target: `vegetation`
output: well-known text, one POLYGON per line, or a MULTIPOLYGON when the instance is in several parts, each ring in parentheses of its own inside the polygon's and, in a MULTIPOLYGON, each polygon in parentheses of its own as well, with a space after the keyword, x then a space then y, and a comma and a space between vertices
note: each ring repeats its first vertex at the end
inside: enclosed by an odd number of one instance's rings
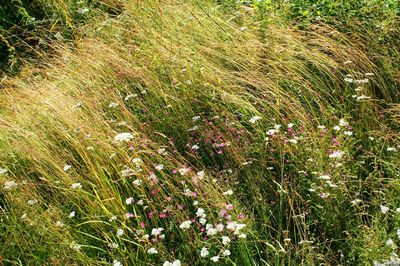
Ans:
POLYGON ((399 30, 399 3, 395 1, 249 1, 209 0, 99 1, 38 0, 34 1, 10 1, 0 10, 3 18, 0 25, 3 78, 0 96, 0 264, 13 265, 350 265, 397 265, 400 241, 400 124, 398 48, 399 30), (382 30, 375 27, 379 22, 386 26, 382 30))

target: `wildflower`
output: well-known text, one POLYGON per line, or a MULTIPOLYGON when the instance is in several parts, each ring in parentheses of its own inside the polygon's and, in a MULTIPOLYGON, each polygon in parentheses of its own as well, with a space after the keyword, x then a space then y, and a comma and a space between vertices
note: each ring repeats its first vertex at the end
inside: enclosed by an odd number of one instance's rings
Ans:
POLYGON ((127 95, 124 99, 124 101, 128 101, 129 99, 134 98, 138 96, 137 94, 131 94, 127 95))
POLYGON ((388 239, 386 242, 386 246, 387 245, 391 247, 395 246, 394 245, 394 243, 392 239, 388 239))
POLYGON ((156 236, 160 235, 161 233, 164 229, 162 228, 153 228, 151 234, 151 235, 156 236))
POLYGON ((209 254, 209 252, 207 248, 205 247, 204 246, 201 250, 200 255, 203 259, 204 258, 208 256, 209 254))
POLYGON ((159 148, 157 152, 159 153, 157 154, 164 155, 167 153, 165 151, 167 150, 164 148, 159 148))
POLYGON ((115 249, 119 247, 119 245, 117 243, 113 242, 114 243, 109 243, 108 246, 109 247, 112 249, 115 249))
POLYGON ((72 168, 72 165, 66 165, 63 167, 63 171, 67 172, 68 171, 72 168))
POLYGON ((345 130, 344 135, 351 136, 353 135, 353 132, 351 131, 346 131, 345 130))
POLYGON ((397 229, 397 235, 399 239, 400 237, 400 229, 397 229))
POLYGON ((172 263, 168 261, 165 261, 163 264, 163 266, 181 266, 181 264, 180 260, 176 260, 172 262, 172 263))
POLYGON ((156 254, 159 252, 153 247, 151 248, 146 252, 149 254, 156 254))
POLYGON ((70 246, 70 248, 75 250, 78 251, 81 249, 81 245, 74 243, 73 242, 70 246))
POLYGON ((109 221, 111 222, 116 220, 117 218, 118 217, 114 215, 110 217, 109 221))
POLYGON ((198 145, 194 145, 190 148, 193 150, 198 150, 200 147, 198 145))
POLYGON ((216 230, 219 232, 222 232, 224 229, 224 225, 220 223, 221 224, 217 224, 216 226, 216 230))
POLYGON ((162 164, 160 164, 156 166, 155 169, 159 171, 163 170, 164 169, 164 165, 162 164))
POLYGON ((135 200, 134 199, 133 197, 129 197, 131 198, 127 198, 125 201, 126 204, 129 205, 133 204, 135 200))
POLYGON ((247 31, 248 29, 248 27, 242 27, 241 26, 240 31, 247 31))
POLYGON ((183 222, 182 222, 180 226, 178 226, 182 229, 189 229, 192 222, 190 221, 192 220, 188 220, 183 222))
POLYGON ((113 262, 113 266, 123 266, 122 263, 117 260, 114 260, 113 262))
POLYGON ((5 168, 1 168, 0 166, 0 176, 3 175, 5 175, 8 171, 9 170, 5 168))
POLYGON ((396 212, 399 213, 400 213, 400 208, 396 208, 396 212))
POLYGON ((247 224, 243 224, 235 222, 228 222, 226 228, 229 230, 233 231, 235 235, 238 235, 240 230, 244 228, 246 225, 247 224))
POLYGON ((197 122, 196 121, 200 120, 201 117, 199 116, 194 116, 192 119, 193 122, 197 122))
POLYGON ((139 179, 134 180, 132 183, 134 184, 132 185, 139 186, 142 184, 142 181, 139 179))
POLYGON ((206 217, 205 210, 202 208, 198 208, 196 214, 197 217, 206 217))
POLYGON ((233 195, 233 191, 231 190, 229 190, 225 192, 222 194, 226 196, 229 195, 233 195))
POLYGON ((249 121, 250 123, 254 124, 259 120, 263 118, 259 116, 253 116, 249 121))
POLYGON ((331 179, 329 175, 321 175, 323 176, 319 176, 318 179, 323 180, 330 180, 331 179))
POLYGON ((348 83, 353 83, 353 79, 348 77, 343 80, 348 83))
POLYGON ((319 129, 325 129, 327 127, 323 125, 320 125, 316 127, 319 129))
POLYGON ((211 225, 209 224, 206 225, 207 235, 210 236, 212 236, 217 234, 218 230, 211 225), (208 226, 210 227, 207 228, 207 226, 208 226))
POLYGON ((380 207, 381 211, 383 214, 387 214, 390 209, 388 209, 390 208, 382 205, 380 207))
POLYGON ((244 239, 248 236, 246 234, 242 233, 241 235, 240 233, 238 237, 242 239, 244 239))
POLYGON ((230 238, 226 236, 222 236, 222 244, 225 245, 229 244, 231 242, 230 238))
POLYGON ((200 171, 196 173, 198 174, 197 175, 200 180, 202 180, 204 178, 205 174, 205 172, 204 171, 200 171))
POLYGON ((267 131, 267 135, 272 136, 279 132, 279 131, 275 129, 271 129, 267 131))
POLYGON ((124 235, 124 230, 122 229, 118 229, 117 232, 117 236, 120 237, 123 235, 124 235))
POLYGON ((27 204, 31 206, 32 206, 38 203, 39 202, 35 199, 33 200, 28 200, 27 204))
POLYGON ((76 213, 77 212, 73 211, 71 212, 70 212, 68 217, 71 218, 75 217, 76 213))
POLYGON ((77 188, 81 189, 82 187, 81 183, 77 182, 79 183, 75 183, 71 185, 71 188, 74 189, 79 189, 77 188))
POLYGON ((352 200, 351 203, 353 205, 357 205, 363 201, 360 199, 354 199, 356 200, 352 200))
POLYGON ((4 186, 4 189, 9 191, 17 187, 18 185, 15 181, 11 180, 12 181, 7 181, 5 182, 3 188, 4 186))
POLYGON ((332 130, 339 131, 341 130, 340 126, 336 126, 332 128, 334 129, 332 130))
POLYGON ((292 123, 290 123, 286 126, 289 128, 293 128, 294 124, 292 123))
POLYGON ((193 127, 187 130, 188 131, 195 131, 200 127, 196 126, 193 126, 193 127))
POLYGON ((56 224, 57 227, 64 227, 64 223, 60 221, 57 221, 56 224))
POLYGON ((219 256, 215 256, 210 259, 214 262, 218 262, 220 258, 219 256))
POLYGON ((143 205, 144 203, 143 199, 141 199, 135 203, 138 205, 143 205))
POLYGON ((230 250, 225 250, 222 254, 225 256, 230 256, 231 254, 230 250))
POLYGON ((364 95, 360 95, 362 96, 358 96, 356 99, 357 101, 368 100, 366 99, 371 99, 371 97, 364 95))
POLYGON ((337 159, 343 158, 341 157, 345 154, 344 153, 343 151, 336 151, 332 152, 330 155, 329 153, 329 158, 339 158, 337 159))
POLYGON ((388 146, 387 151, 394 152, 398 151, 397 150, 397 148, 393 147, 389 147, 388 146))
POLYGON ((111 108, 115 108, 119 106, 119 104, 115 102, 111 102, 108 107, 111 108))
POLYGON ((203 225, 206 224, 207 220, 204 218, 200 218, 199 221, 199 223, 203 225))
POLYGON ((132 133, 124 132, 126 133, 121 133, 117 134, 114 138, 115 141, 122 142, 127 142, 131 140, 132 138, 133 140, 133 135, 132 133))
POLYGON ((189 170, 189 168, 182 168, 178 170, 179 172, 182 176, 186 174, 189 170))
POLYGON ((85 8, 80 8, 76 11, 80 14, 84 14, 89 12, 89 8, 87 7, 83 7, 85 8))
POLYGON ((345 127, 349 126, 349 123, 344 120, 345 119, 341 119, 339 120, 339 124, 341 127, 345 127))

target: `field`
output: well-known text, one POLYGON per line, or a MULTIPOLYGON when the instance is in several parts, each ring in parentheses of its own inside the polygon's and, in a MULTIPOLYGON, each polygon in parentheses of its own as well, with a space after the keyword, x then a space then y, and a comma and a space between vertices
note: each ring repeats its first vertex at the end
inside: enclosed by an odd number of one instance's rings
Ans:
POLYGON ((400 265, 400 56, 400 2, 396 0, 283 0, 247 1, 225 0, 5 0, 0 12, 0 265, 161 265, 165 266, 198 265, 400 265))

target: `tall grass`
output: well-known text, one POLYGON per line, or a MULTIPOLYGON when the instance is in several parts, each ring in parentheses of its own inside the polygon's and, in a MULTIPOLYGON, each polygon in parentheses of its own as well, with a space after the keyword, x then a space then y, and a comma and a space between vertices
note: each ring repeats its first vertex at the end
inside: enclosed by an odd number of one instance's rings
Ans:
POLYGON ((261 21, 255 9, 244 5, 191 0, 166 0, 162 1, 128 1, 116 3, 122 12, 117 16, 101 11, 87 20, 77 36, 75 49, 60 45, 55 48, 60 56, 48 60, 44 68, 26 66, 18 76, 6 80, 0 98, 1 113, 0 124, 1 242, 0 251, 4 264, 17 265, 194 265, 306 265, 370 264, 374 261, 397 260, 392 253, 397 251, 399 222, 398 181, 398 108, 394 86, 365 53, 359 43, 326 25, 315 26, 312 30, 296 30, 284 23, 281 16, 271 14, 267 22, 261 21))

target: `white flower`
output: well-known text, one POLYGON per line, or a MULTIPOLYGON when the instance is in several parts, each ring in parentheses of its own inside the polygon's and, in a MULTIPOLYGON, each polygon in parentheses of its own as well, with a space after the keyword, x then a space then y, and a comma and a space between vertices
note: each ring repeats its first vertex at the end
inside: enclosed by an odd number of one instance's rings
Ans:
POLYGON ((178 226, 182 229, 189 229, 191 224, 193 223, 189 220, 182 222, 180 226, 178 226))
POLYGON ((231 190, 229 190, 225 192, 224 191, 223 195, 233 195, 233 191, 231 190))
POLYGON ((397 235, 399 239, 400 237, 400 229, 397 229, 397 235))
POLYGON ((111 108, 115 108, 119 106, 119 104, 115 102, 111 102, 108 107, 111 108))
POLYGON ((121 133, 117 134, 114 138, 115 141, 122 142, 127 142, 134 138, 133 134, 132 133, 124 132, 126 133, 121 133))
POLYGON ((202 218, 206 217, 205 210, 202 208, 198 208, 196 214, 197 217, 204 217, 202 218))
POLYGON ((168 261, 165 261, 163 264, 163 266, 172 266, 172 263, 168 261))
POLYGON ((120 236, 124 235, 124 230, 122 229, 118 229, 117 232, 116 236, 117 235, 118 237, 122 237, 120 236))
POLYGON ((81 249, 81 245, 73 243, 70 245, 70 248, 75 250, 78 251, 81 249))
POLYGON ((254 116, 248 121, 253 124, 257 122, 259 120, 263 118, 259 116, 254 116))
POLYGON ((204 178, 205 174, 205 172, 204 171, 200 171, 196 173, 198 174, 197 175, 200 180, 202 180, 204 178))
POLYGON ((31 206, 32 206, 38 203, 39 202, 35 199, 33 200, 28 200, 27 204, 31 206))
POLYGON ((75 217, 76 213, 75 211, 72 211, 70 212, 68 217, 71 218, 75 217))
POLYGON ((186 174, 189 170, 189 168, 181 168, 178 170, 179 172, 182 176, 186 174))
POLYGON ((360 199, 354 199, 356 200, 352 200, 351 203, 353 205, 357 205, 363 201, 360 199))
POLYGON ((207 223, 207 220, 204 218, 200 218, 199 221, 199 223, 203 225, 207 223))
POLYGON ((224 229, 224 225, 220 223, 221 224, 217 224, 216 226, 216 230, 219 232, 222 232, 224 229))
POLYGON ((220 258, 219 256, 215 256, 210 259, 214 262, 218 262, 220 258))
POLYGON ((336 126, 332 128, 334 129, 332 130, 339 131, 341 130, 340 126, 336 126))
POLYGON ((196 121, 200 120, 201 117, 199 116, 194 116, 192 119, 193 122, 197 122, 196 121))
POLYGON ((117 260, 114 260, 113 262, 113 266, 123 266, 122 263, 117 260))
POLYGON ((323 125, 320 125, 316 127, 319 129, 325 129, 327 127, 323 125))
POLYGON ((134 184, 132 185, 139 186, 142 184, 142 181, 139 179, 134 180, 132 183, 134 184))
POLYGON ((63 167, 63 171, 67 172, 68 171, 72 168, 72 165, 66 165, 63 167))
POLYGON ((207 248, 205 247, 204 246, 201 250, 200 255, 203 259, 204 258, 208 256, 209 254, 209 252, 207 248))
POLYGON ((329 175, 321 175, 323 176, 319 176, 318 179, 323 180, 330 180, 331 179, 329 175))
POLYGON ((226 236, 222 236, 222 244, 225 245, 229 244, 231 242, 230 238, 226 236))
POLYGON ((193 206, 197 206, 199 202, 196 200, 193 202, 193 206))
POLYGON ((362 96, 358 96, 356 99, 357 101, 368 100, 366 99, 371 99, 371 97, 364 95, 360 95, 362 96))
POLYGON ((137 205, 143 205, 144 203, 143 199, 139 199, 141 200, 137 201, 137 205))
POLYGON ((200 147, 199 146, 195 144, 196 145, 194 145, 190 148, 193 150, 198 150, 200 147))
POLYGON ((381 205, 380 208, 382 213, 384 214, 388 213, 389 209, 390 211, 389 207, 388 207, 381 205))
POLYGON ((400 213, 400 208, 396 208, 396 212, 399 213, 400 213))
POLYGON ((12 181, 6 181, 4 184, 4 189, 7 190, 11 190, 17 187, 18 185, 15 181, 11 180, 12 181))
POLYGON ((180 260, 175 260, 172 264, 172 266, 181 266, 181 264, 180 260))
POLYGON ((386 242, 386 246, 387 245, 391 247, 395 246, 394 245, 394 243, 392 239, 388 239, 386 242))
POLYGON ((295 125, 293 123, 289 123, 287 126, 289 128, 291 128, 295 125))
POLYGON ((87 7, 83 7, 85 8, 80 8, 76 11, 80 14, 84 14, 89 12, 89 8, 87 7))
POLYGON ((241 235, 240 233, 238 237, 244 239, 248 236, 247 235, 243 233, 241 235))
POLYGON ((124 101, 128 101, 130 98, 134 98, 138 96, 137 94, 131 94, 127 95, 124 99, 124 101))
POLYGON ((344 120, 345 119, 341 119, 339 120, 339 124, 341 127, 345 127, 349 126, 349 123, 344 120))
POLYGON ((109 221, 111 222, 116 220, 117 218, 118 217, 114 215, 110 217, 109 221))
POLYGON ((267 135, 272 136, 280 131, 277 130, 275 129, 271 129, 267 131, 267 135))
POLYGON ((329 153, 329 158, 337 158, 339 159, 343 157, 344 153, 343 151, 336 151, 332 152, 330 155, 329 153))
POLYGON ((3 175, 5 175, 8 171, 9 170, 5 168, 1 168, 0 166, 0 176, 3 175))
POLYGON ((161 233, 164 229, 162 228, 153 228, 151 234, 151 235, 156 236, 160 235, 161 233))
POLYGON ((134 202, 134 198, 132 197, 128 198, 125 200, 125 202, 128 206, 129 205, 133 204, 134 202))
POLYGON ((149 254, 156 254, 159 252, 153 247, 151 248, 146 252, 149 254))
POLYGON ((345 131, 344 134, 348 136, 352 136, 353 134, 353 132, 351 131, 345 131))
POLYGON ((397 148, 393 147, 389 147, 388 146, 387 151, 396 152, 397 150, 397 148))
POLYGON ((57 221, 56 224, 57 227, 64 227, 64 223, 60 221, 57 221))
POLYGON ((247 31, 248 29, 248 27, 242 27, 241 26, 240 31, 247 31))
POLYGON ((226 228, 229 230, 233 231, 235 235, 239 235, 240 234, 240 230, 244 228, 247 225, 245 224, 234 222, 228 222, 226 228))
POLYGON ((155 169, 159 171, 163 170, 164 169, 164 165, 162 164, 160 164, 156 166, 155 169))
POLYGON ((222 254, 225 256, 230 256, 231 254, 230 250, 225 250, 222 254))
POLYGON ((115 249, 119 247, 119 245, 117 243, 113 242, 114 243, 109 243, 108 246, 109 247, 112 249, 115 249))
POLYGON ((74 189, 79 189, 77 188, 81 189, 82 187, 81 183, 75 183, 71 185, 71 188, 74 189))
POLYGON ((348 83, 352 83, 353 81, 353 79, 351 78, 345 78, 344 81, 348 83))

